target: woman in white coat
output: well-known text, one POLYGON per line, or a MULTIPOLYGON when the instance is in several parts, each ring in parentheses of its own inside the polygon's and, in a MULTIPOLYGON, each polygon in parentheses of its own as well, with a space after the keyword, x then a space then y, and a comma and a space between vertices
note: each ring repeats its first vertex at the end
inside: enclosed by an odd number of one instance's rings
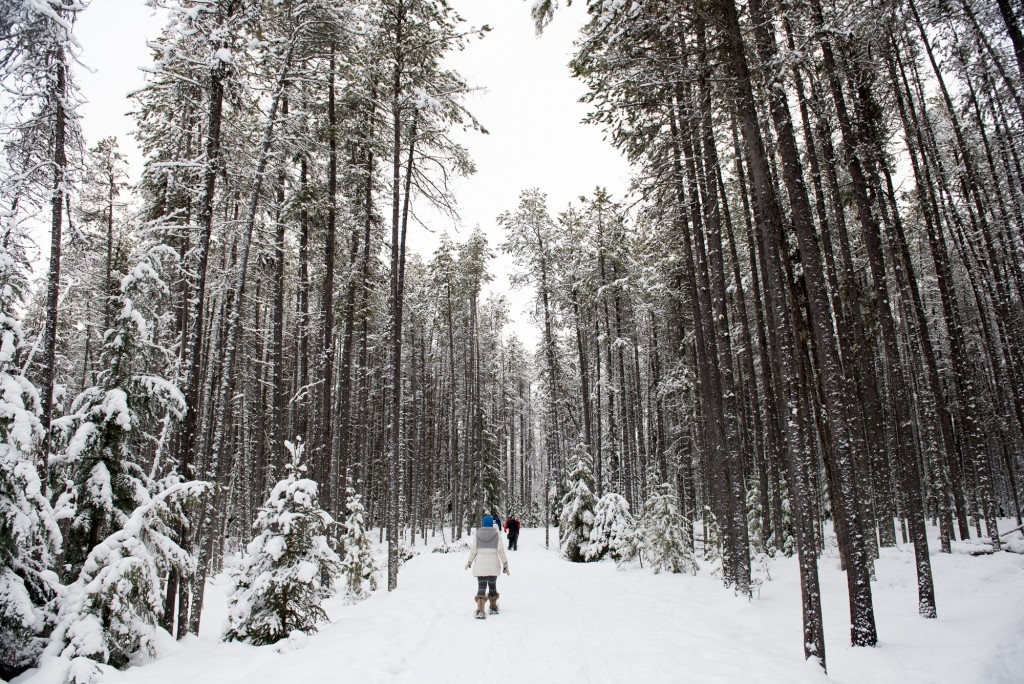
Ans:
POLYGON ((499 595, 496 588, 497 575, 502 572, 509 574, 508 560, 506 554, 504 542, 499 528, 493 525, 493 518, 488 515, 483 517, 482 526, 474 533, 466 569, 472 568, 473 574, 478 580, 478 589, 475 597, 477 618, 485 618, 484 606, 486 599, 490 601, 489 609, 492 614, 498 614, 498 601, 499 595))

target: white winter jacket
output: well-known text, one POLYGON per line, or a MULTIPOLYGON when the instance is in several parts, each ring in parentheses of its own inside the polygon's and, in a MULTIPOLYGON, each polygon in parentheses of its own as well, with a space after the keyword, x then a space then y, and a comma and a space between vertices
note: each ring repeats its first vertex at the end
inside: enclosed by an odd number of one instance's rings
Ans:
POLYGON ((468 563, 472 564, 472 569, 474 576, 478 577, 499 575, 508 562, 505 549, 505 544, 499 529, 495 527, 481 527, 476 530, 472 541, 468 563))

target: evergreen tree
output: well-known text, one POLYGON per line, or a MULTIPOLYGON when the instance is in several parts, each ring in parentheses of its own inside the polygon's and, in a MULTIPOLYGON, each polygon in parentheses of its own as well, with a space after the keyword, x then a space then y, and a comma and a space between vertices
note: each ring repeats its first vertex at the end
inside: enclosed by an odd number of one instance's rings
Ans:
POLYGON ((364 519, 365 509, 361 501, 362 496, 355 493, 354 489, 349 487, 346 492, 347 496, 346 507, 347 513, 344 523, 344 530, 339 540, 343 555, 340 561, 340 574, 344 579, 346 596, 353 602, 367 598, 370 592, 377 589, 380 570, 379 565, 373 554, 370 540, 367 534, 364 519))
POLYGON ((124 196, 128 188, 126 159, 119 150, 117 140, 111 137, 102 139, 88 151, 82 181, 78 189, 77 220, 70 225, 62 259, 61 291, 65 293, 61 303, 60 353, 63 357, 62 364, 69 376, 64 383, 79 390, 97 384, 97 376, 102 367, 100 358, 105 332, 112 327, 120 282, 131 266, 135 236, 130 232, 127 217, 129 203, 124 196))
POLYGON ((598 500, 594 514, 594 524, 590 533, 586 556, 587 561, 598 560, 608 555, 617 563, 622 563, 633 559, 636 555, 637 548, 636 544, 637 534, 636 524, 627 501, 619 494, 610 492, 605 494, 598 500))
POLYGON ((757 591, 764 582, 770 580, 769 561, 776 554, 776 548, 772 544, 773 538, 765 539, 765 531, 763 526, 764 514, 761 498, 758 494, 756 484, 752 482, 747 490, 747 515, 752 569, 751 584, 753 590, 757 591))
POLYGON ((153 343, 153 330, 159 319, 158 308, 168 289, 159 274, 163 260, 169 256, 164 249, 156 248, 142 254, 135 266, 122 280, 120 294, 112 299, 113 321, 105 335, 98 384, 84 389, 72 403, 70 413, 54 422, 56 428, 69 436, 66 447, 55 461, 55 473, 67 484, 57 506, 59 516, 72 520, 67 538, 65 576, 72 581, 95 546, 105 537, 120 529, 137 508, 145 503, 156 488, 154 481, 161 453, 156 433, 161 421, 181 418, 185 408, 184 399, 176 386, 161 375, 168 365, 170 353, 153 343))
POLYGON ((292 456, 287 477, 276 485, 258 514, 254 526, 258 534, 248 546, 238 566, 232 570, 233 587, 229 597, 228 625, 223 639, 243 641, 256 645, 274 644, 296 630, 306 633, 316 632, 318 623, 328 620, 320 601, 328 594, 334 577, 341 571, 341 560, 328 544, 328 533, 334 522, 330 515, 319 506, 317 483, 304 477, 307 468, 300 464, 304 445, 285 443, 292 456))
POLYGON ((559 519, 559 540, 561 555, 572 562, 585 562, 589 560, 588 555, 591 533, 595 523, 594 510, 597 502, 593 492, 593 484, 592 468, 582 444, 577 451, 575 462, 569 475, 566 492, 561 501, 562 507, 559 519))
POLYGON ((174 540, 174 528, 184 522, 186 511, 209 485, 201 482, 177 482, 171 479, 159 493, 147 499, 126 518, 120 528, 92 548, 76 580, 62 591, 58 620, 41 665, 43 671, 56 669, 64 673, 64 680, 70 684, 88 684, 102 674, 101 664, 121 668, 154 656, 160 621, 164 611, 163 579, 172 569, 184 577, 195 572, 195 559, 174 540))
POLYGON ((38 391, 23 375, 17 363, 23 342, 17 311, 25 293, 24 262, 19 233, 10 216, 0 216, 0 409, 0 678, 9 679, 34 664, 45 643, 44 636, 53 619, 51 602, 55 580, 49 571, 60 548, 61 536, 32 457, 42 438, 38 391))
POLYGON ((765 539, 765 531, 763 525, 763 507, 756 486, 752 483, 747 490, 747 517, 748 533, 752 556, 763 554, 774 555, 774 550, 765 539))
POLYGON ((645 510, 641 524, 642 530, 641 534, 643 542, 642 553, 655 573, 663 571, 696 574, 698 567, 692 550, 689 546, 685 528, 689 523, 680 512, 677 498, 671 485, 666 483, 656 486, 645 504, 645 510))
POLYGON ((704 535, 703 558, 710 565, 712 574, 720 577, 722 570, 722 549, 721 530, 716 516, 709 506, 704 506, 704 535))

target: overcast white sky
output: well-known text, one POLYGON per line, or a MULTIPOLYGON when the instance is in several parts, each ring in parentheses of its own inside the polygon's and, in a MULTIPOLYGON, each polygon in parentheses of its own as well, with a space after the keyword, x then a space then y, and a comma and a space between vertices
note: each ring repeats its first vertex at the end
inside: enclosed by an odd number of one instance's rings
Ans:
MULTIPOLYGON (((490 133, 461 136, 477 167, 476 175, 458 181, 455 189, 461 212, 461 225, 439 218, 427 218, 431 232, 417 226, 409 236, 410 248, 429 257, 441 232, 448 231, 459 242, 477 223, 488 234, 495 251, 503 239, 494 219, 500 212, 515 208, 521 190, 537 186, 547 193, 552 211, 559 212, 578 196, 587 194, 600 185, 621 196, 628 184, 628 165, 603 139, 598 128, 580 123, 588 108, 577 101, 586 88, 570 76, 567 65, 573 50, 572 43, 586 19, 584 0, 561 10, 541 38, 536 36, 529 13, 530 0, 451 0, 451 4, 473 26, 488 24, 494 29, 483 40, 475 41, 463 52, 454 54, 449 62, 473 84, 487 90, 472 94, 466 104, 490 133)), ((80 17, 76 32, 82 45, 82 60, 93 72, 80 74, 80 84, 87 103, 83 109, 83 127, 89 146, 104 136, 116 135, 129 157, 135 177, 142 161, 127 133, 132 129, 127 94, 144 83, 140 67, 151 62, 145 42, 158 34, 163 20, 139 0, 95 0, 80 17)), ((495 277, 490 290, 506 293, 512 302, 519 335, 530 341, 536 334, 526 328, 523 312, 529 294, 509 292, 507 276, 511 267, 507 259, 499 257, 493 265, 495 277)))

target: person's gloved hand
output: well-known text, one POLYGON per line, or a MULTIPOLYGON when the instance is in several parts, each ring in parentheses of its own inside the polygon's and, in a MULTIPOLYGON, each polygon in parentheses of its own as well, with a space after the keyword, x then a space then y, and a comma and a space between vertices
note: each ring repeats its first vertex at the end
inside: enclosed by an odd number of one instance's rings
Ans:
POLYGON ((472 564, 472 562, 470 561, 468 561, 465 566, 465 569, 468 570, 471 568, 472 564))
POLYGON ((509 567, 507 563, 503 565, 503 573, 506 575, 510 575, 509 567))

